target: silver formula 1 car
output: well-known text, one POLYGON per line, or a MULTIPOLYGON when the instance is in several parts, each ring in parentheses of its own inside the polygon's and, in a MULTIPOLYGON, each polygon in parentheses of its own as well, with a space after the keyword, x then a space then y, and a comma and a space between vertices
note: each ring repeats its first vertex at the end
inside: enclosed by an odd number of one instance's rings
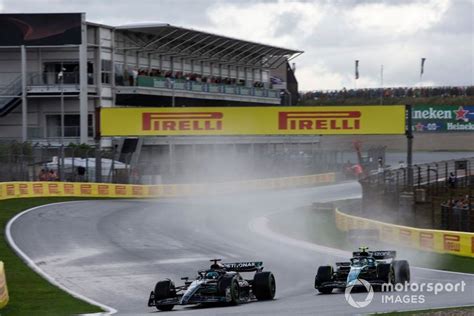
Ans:
POLYGON ((315 289, 324 294, 328 294, 338 288, 343 289, 349 286, 355 286, 358 280, 363 279, 373 286, 380 287, 384 284, 392 284, 410 282, 410 269, 407 260, 395 260, 396 255, 396 251, 368 251, 368 247, 361 247, 359 251, 353 253, 353 257, 347 262, 336 262, 336 270, 331 266, 319 266, 314 285, 315 289))
POLYGON ((212 264, 209 269, 198 271, 198 275, 192 282, 186 277, 180 279, 184 280, 184 285, 180 286, 176 286, 170 279, 163 280, 156 283, 154 290, 150 294, 148 302, 149 307, 155 306, 158 310, 165 311, 171 311, 175 305, 181 305, 211 303, 223 303, 234 305, 254 300, 270 300, 274 298, 276 288, 275 277, 270 271, 263 271, 263 262, 257 262, 220 263, 221 259, 211 259, 212 264), (243 272, 255 272, 253 279, 246 279, 240 274, 243 272))

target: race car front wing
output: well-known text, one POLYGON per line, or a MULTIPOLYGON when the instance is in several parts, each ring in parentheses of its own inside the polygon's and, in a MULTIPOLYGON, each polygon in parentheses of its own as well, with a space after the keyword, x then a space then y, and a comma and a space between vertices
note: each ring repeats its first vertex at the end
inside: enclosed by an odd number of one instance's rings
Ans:
MULTIPOLYGON (((346 281, 332 281, 330 282, 326 282, 318 286, 315 286, 316 289, 325 288, 340 288, 344 289, 348 286, 346 281)), ((382 280, 364 280, 368 282, 373 286, 380 286, 386 282, 382 280)), ((354 285, 355 288, 362 287, 364 286, 359 283, 358 283, 354 285)))
POLYGON ((152 290, 148 302, 148 306, 150 307, 158 305, 187 305, 191 304, 210 303, 225 303, 230 300, 225 296, 217 296, 203 295, 195 294, 188 300, 186 304, 181 304, 181 300, 182 294, 175 297, 159 300, 155 300, 154 293, 152 290))

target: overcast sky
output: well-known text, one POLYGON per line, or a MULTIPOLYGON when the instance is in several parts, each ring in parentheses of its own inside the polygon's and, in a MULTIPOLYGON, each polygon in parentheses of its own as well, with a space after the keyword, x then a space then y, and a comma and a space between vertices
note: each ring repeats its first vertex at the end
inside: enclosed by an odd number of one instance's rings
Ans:
POLYGON ((115 0, 108 1, 94 0, 0 0, 0 12, 86 12, 87 20, 113 25, 121 25, 136 22, 162 22, 285 47, 304 50, 304 54, 294 60, 297 68, 296 73, 301 90, 334 89, 361 87, 378 87, 381 83, 380 65, 384 65, 383 86, 450 85, 474 85, 474 0, 323 0, 305 1, 265 0, 115 0), (360 60, 360 80, 354 81, 354 63, 356 59, 360 60), (422 83, 420 81, 420 60, 423 56, 427 59, 422 83))

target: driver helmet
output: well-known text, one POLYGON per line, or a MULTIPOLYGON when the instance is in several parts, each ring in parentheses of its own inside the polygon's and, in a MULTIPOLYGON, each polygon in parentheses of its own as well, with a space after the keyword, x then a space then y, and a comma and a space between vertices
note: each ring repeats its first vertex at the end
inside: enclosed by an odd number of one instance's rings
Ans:
POLYGON ((217 279, 219 275, 219 273, 215 271, 208 271, 205 276, 208 279, 217 279))

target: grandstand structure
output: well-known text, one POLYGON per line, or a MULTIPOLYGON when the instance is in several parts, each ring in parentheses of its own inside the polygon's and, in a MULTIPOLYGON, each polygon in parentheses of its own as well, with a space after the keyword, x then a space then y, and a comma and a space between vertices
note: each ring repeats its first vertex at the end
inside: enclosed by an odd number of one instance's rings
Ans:
MULTIPOLYGON (((96 149, 87 151, 92 156, 108 150, 107 157, 124 162, 128 167, 127 173, 160 178, 165 182, 190 181, 186 174, 196 177, 196 169, 200 172, 202 181, 208 181, 213 173, 218 180, 228 173, 228 179, 291 175, 310 172, 323 172, 337 168, 336 153, 321 153, 319 147, 320 135, 297 136, 182 136, 100 137, 99 112, 101 108, 121 106, 186 107, 202 107, 295 105, 298 100, 298 85, 291 62, 303 51, 249 41, 167 24, 137 24, 122 26, 110 26, 87 21, 85 13, 43 13, 39 14, 0 14, 0 142, 27 142, 34 147, 40 161, 58 161, 58 171, 63 160, 54 157, 69 157, 68 144, 86 144, 96 149)), ((101 181, 99 162, 96 166, 96 180, 101 181)))
MULTIPOLYGON (((0 14, 0 25, 3 29, 0 33, 0 140, 14 140, 57 145, 73 143, 94 144, 94 139, 97 134, 97 109, 103 107, 126 106, 184 107, 193 106, 253 106, 289 104, 297 101, 297 81, 288 62, 302 53, 302 51, 253 42, 167 24, 137 24, 122 26, 112 26, 88 22, 82 12, 78 31, 71 29, 62 35, 72 37, 77 33, 80 38, 78 42, 61 42, 56 34, 45 40, 34 38, 36 32, 54 32, 47 23, 53 19, 60 23, 68 23, 61 14, 0 14), (23 34, 23 39, 32 38, 29 42, 18 45, 13 39, 17 29, 21 31, 32 25, 28 33, 23 34), (273 81, 277 72, 279 77, 273 81)), ((143 145, 160 145, 173 143, 171 138, 155 137, 142 140, 143 145)), ((213 143, 207 138, 197 139, 177 138, 179 144, 213 143)), ((115 141, 111 139, 101 139, 101 147, 110 147, 115 141)), ((246 139, 226 139, 230 142, 249 142, 246 139)), ((287 142, 286 137, 272 141, 287 142)), ((256 142, 268 142, 267 138, 256 142)))

